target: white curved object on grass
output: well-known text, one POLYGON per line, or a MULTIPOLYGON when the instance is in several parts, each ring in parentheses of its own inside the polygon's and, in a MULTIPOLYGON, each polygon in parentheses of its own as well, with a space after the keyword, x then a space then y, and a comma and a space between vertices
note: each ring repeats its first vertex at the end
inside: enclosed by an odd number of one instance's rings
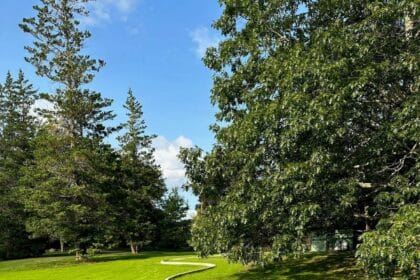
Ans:
MULTIPOLYGON (((211 263, 206 263, 190 262, 186 262, 180 261, 189 258, 187 257, 185 258, 178 258, 171 260, 167 261, 165 260, 161 260, 160 264, 164 265, 168 265, 183 266, 183 265, 188 266, 201 266, 201 268, 184 272, 169 276, 169 277, 165 278, 165 280, 170 280, 181 277, 182 276, 194 273, 200 272, 211 269, 216 267, 216 265, 211 263)), ((196 257, 188 257, 190 258, 194 258, 196 257)))

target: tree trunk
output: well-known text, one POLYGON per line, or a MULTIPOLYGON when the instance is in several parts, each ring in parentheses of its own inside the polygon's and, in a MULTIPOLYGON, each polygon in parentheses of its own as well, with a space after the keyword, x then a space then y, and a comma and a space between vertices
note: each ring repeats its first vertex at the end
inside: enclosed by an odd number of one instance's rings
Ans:
POLYGON ((75 259, 77 261, 81 261, 82 259, 81 253, 79 248, 76 248, 75 259))
POLYGON ((365 221, 365 231, 370 231, 371 227, 370 229, 369 220, 369 211, 368 213, 369 206, 365 206, 364 209, 365 213, 364 211, 365 221))
POLYGON ((76 261, 83 261, 81 260, 85 259, 85 257, 86 249, 79 244, 76 244, 75 249, 75 257, 76 261))
POLYGON ((137 243, 132 240, 130 240, 130 246, 132 255, 133 254, 138 254, 138 247, 137 243))
POLYGON ((408 38, 409 36, 409 32, 411 32, 412 31, 414 26, 413 21, 407 13, 404 18, 404 31, 406 32, 407 36, 408 38))
POLYGON ((63 253, 64 253, 64 241, 61 237, 60 239, 60 252, 63 253))

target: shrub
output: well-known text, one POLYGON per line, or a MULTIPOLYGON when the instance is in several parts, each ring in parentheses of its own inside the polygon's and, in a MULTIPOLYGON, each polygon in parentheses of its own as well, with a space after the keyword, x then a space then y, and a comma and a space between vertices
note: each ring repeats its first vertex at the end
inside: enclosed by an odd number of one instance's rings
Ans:
POLYGON ((357 253, 358 261, 364 268, 368 276, 377 279, 391 279, 398 274, 404 279, 417 279, 420 265, 420 209, 418 204, 416 205, 407 205, 402 207, 398 212, 386 219, 381 219, 375 230, 363 234, 360 238, 362 242, 358 248, 357 253))

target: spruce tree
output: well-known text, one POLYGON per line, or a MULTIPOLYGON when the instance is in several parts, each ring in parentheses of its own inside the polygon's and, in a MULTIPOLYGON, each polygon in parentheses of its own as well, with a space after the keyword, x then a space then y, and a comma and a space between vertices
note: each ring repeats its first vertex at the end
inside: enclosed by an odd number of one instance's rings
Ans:
POLYGON ((43 110, 42 114, 48 121, 34 141, 35 149, 35 158, 32 166, 26 168, 27 196, 25 206, 33 215, 28 225, 34 235, 46 234, 52 237, 63 240, 74 245, 77 259, 81 257, 80 252, 85 253, 87 248, 96 240, 107 221, 105 213, 107 208, 106 198, 108 176, 101 168, 102 152, 104 147, 103 138, 114 130, 103 124, 115 116, 106 108, 111 105, 111 100, 102 97, 100 93, 91 90, 86 87, 93 79, 95 75, 104 64, 102 60, 94 59, 82 52, 86 40, 90 37, 90 33, 80 29, 79 17, 88 15, 85 5, 88 0, 42 0, 40 5, 33 6, 37 13, 35 17, 25 18, 20 26, 24 32, 29 33, 34 39, 33 45, 25 47, 29 54, 26 60, 34 66, 38 75, 49 79, 59 85, 55 92, 41 96, 54 105, 54 110, 43 110))
POLYGON ((18 79, 14 80, 11 74, 7 73, 6 79, 1 91, 1 99, 0 116, 1 120, 0 139, 0 257, 6 258, 32 256, 40 253, 37 249, 39 240, 30 240, 29 235, 25 229, 25 222, 27 218, 22 202, 22 197, 20 191, 22 172, 23 168, 28 165, 33 156, 33 149, 31 143, 36 131, 36 119, 30 112, 37 97, 36 92, 31 84, 26 80, 22 71, 19 71, 18 79))
POLYGON ((35 102, 37 95, 31 84, 26 80, 22 71, 20 71, 17 80, 14 80, 11 74, 7 73, 6 79, 2 87, 2 94, 3 94, 1 111, 2 123, 0 138, 0 190, 3 194, 8 193, 16 189, 19 185, 19 179, 21 176, 21 168, 29 163, 32 156, 32 148, 30 143, 35 134, 36 128, 36 120, 30 111, 35 102))
POLYGON ((60 126, 73 138, 72 142, 76 142, 78 137, 104 136, 111 130, 104 127, 103 122, 113 118, 113 113, 104 109, 111 105, 111 100, 102 98, 101 94, 83 87, 92 81, 95 75, 105 64, 103 60, 94 59, 82 52, 86 40, 92 35, 87 31, 80 30, 78 17, 89 16, 84 4, 90 0, 41 0, 42 6, 37 5, 33 7, 37 13, 36 17, 24 18, 20 26, 24 32, 31 34, 35 40, 32 46, 26 46, 29 56, 24 59, 35 67, 37 74, 61 85, 54 94, 43 94, 43 98, 54 104, 54 111, 45 112, 46 116, 51 116, 55 122, 59 122, 60 126))
POLYGON ((0 86, 0 116, 0 133, 4 134, 3 133, 6 123, 7 114, 9 113, 10 109, 9 110, 9 105, 7 101, 8 100, 8 96, 12 94, 13 90, 13 82, 14 84, 13 78, 10 72, 7 72, 5 80, 2 86, 0 83, 0 86))
POLYGON ((180 194, 178 188, 173 188, 169 193, 162 203, 162 207, 163 217, 159 224, 159 247, 166 249, 185 249, 189 247, 188 242, 190 238, 190 231, 191 221, 186 219, 187 209, 188 211, 188 206, 184 198, 180 194))
POLYGON ((122 222, 121 227, 118 229, 131 248, 132 254, 137 254, 140 247, 150 243, 154 230, 155 232, 157 222, 155 219, 157 206, 157 202, 161 199, 165 191, 164 183, 160 169, 155 163, 153 155, 154 149, 151 147, 153 136, 146 134, 146 125, 143 118, 142 105, 136 100, 130 88, 124 108, 127 110, 128 121, 122 125, 126 132, 122 136, 118 137, 121 149, 121 167, 122 173, 120 185, 122 196, 117 212, 118 219, 122 222))
POLYGON ((3 86, 0 82, 0 134, 1 136, 3 129, 5 120, 5 110, 2 108, 5 108, 5 93, 3 91, 3 86))

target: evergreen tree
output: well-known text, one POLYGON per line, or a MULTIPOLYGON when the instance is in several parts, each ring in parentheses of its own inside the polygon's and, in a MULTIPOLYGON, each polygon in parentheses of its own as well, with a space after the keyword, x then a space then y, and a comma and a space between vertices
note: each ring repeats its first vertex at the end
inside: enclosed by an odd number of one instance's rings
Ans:
POLYGON ((159 247, 167 249, 185 249, 189 247, 187 242, 190 238, 190 227, 191 221, 186 219, 186 215, 188 208, 187 204, 184 198, 179 194, 179 190, 175 188, 171 190, 165 199, 162 204, 163 218, 160 223, 159 247))
POLYGON ((151 146, 152 140, 154 136, 147 135, 145 131, 146 125, 143 116, 142 105, 136 100, 130 88, 124 108, 127 110, 128 121, 122 126, 126 130, 124 135, 118 137, 121 148, 121 168, 122 172, 120 185, 122 196, 117 212, 117 219, 122 222, 121 226, 118 230, 130 246, 133 254, 137 254, 140 247, 150 243, 154 230, 155 232, 157 222, 154 218, 156 217, 157 203, 162 197, 165 191, 164 184, 159 166, 155 164, 153 156, 154 149, 151 146))
POLYGON ((2 108, 5 108, 6 104, 5 105, 6 99, 5 94, 3 90, 3 86, 0 82, 0 135, 2 135, 2 132, 4 128, 5 118, 5 110, 2 108))
POLYGON ((6 77, 6 78, 3 85, 0 85, 0 106, 1 109, 0 114, 0 133, 3 134, 4 129, 6 125, 6 120, 7 116, 10 111, 10 103, 8 103, 8 96, 12 95, 13 93, 13 82, 14 84, 13 78, 10 72, 7 72, 6 77))
POLYGON ((72 142, 76 142, 78 137, 104 136, 111 130, 104 127, 103 122, 113 118, 112 112, 104 110, 111 105, 112 100, 102 98, 100 94, 83 87, 88 84, 94 79, 95 74, 105 65, 104 61, 93 59, 88 55, 82 53, 85 42, 91 36, 90 32, 79 30, 80 23, 77 18, 81 16, 89 16, 84 4, 91 0, 41 0, 42 6, 37 5, 33 7, 37 13, 36 17, 24 18, 20 26, 24 32, 31 34, 35 40, 33 46, 24 47, 30 55, 24 59, 35 67, 37 74, 61 85, 54 94, 44 94, 42 97, 54 104, 54 111, 44 110, 44 114, 55 122, 59 121, 61 127, 73 138, 72 142))
POLYGON ((353 229, 358 234, 375 228, 379 219, 386 218, 403 205, 418 203, 418 166, 417 162, 419 131, 418 124, 418 47, 417 7, 415 1, 290 1, 220 0, 224 12, 214 25, 225 37, 218 47, 208 49, 204 63, 215 72, 212 101, 220 109, 216 115, 218 123, 213 126, 217 141, 214 149, 205 156, 197 156, 197 149, 185 150, 181 155, 185 163, 190 181, 186 186, 194 188, 204 195, 201 201, 204 205, 193 225, 193 246, 203 255, 218 252, 226 253, 230 259, 247 263, 255 261, 262 263, 307 249, 306 238, 314 231, 328 232, 337 229, 353 229))
POLYGON ((48 124, 41 130, 34 143, 36 149, 33 165, 26 169, 27 190, 25 205, 33 215, 28 225, 34 235, 45 234, 74 244, 77 259, 81 259, 80 252, 84 253, 107 222, 105 213, 108 206, 105 198, 108 191, 104 185, 109 175, 102 173, 101 165, 103 146, 103 138, 114 130, 105 126, 104 122, 113 118, 112 112, 105 109, 111 104, 111 100, 102 98, 101 94, 85 88, 93 79, 95 74, 105 63, 101 60, 93 59, 88 55, 82 53, 85 42, 90 36, 90 32, 80 30, 77 18, 88 14, 85 7, 86 0, 41 0, 42 5, 33 6, 38 15, 30 18, 25 18, 20 26, 24 32, 31 34, 34 39, 33 46, 25 47, 29 54, 26 60, 35 66, 37 74, 59 84, 55 93, 42 95, 54 105, 54 110, 43 110, 43 116, 48 119, 48 124))
POLYGON ((124 107, 127 111, 127 115, 128 119, 126 123, 121 126, 126 129, 126 133, 118 138, 121 148, 122 155, 133 162, 141 160, 144 164, 152 166, 155 164, 153 154, 154 150, 151 146, 154 135, 147 135, 145 131, 147 127, 143 118, 143 113, 141 104, 136 99, 131 89, 129 89, 127 99, 124 107))
POLYGON ((167 219, 172 222, 178 222, 185 218, 186 218, 186 214, 188 209, 188 206, 185 200, 180 194, 178 188, 174 188, 169 192, 168 196, 164 201, 162 207, 163 210, 167 219))
POLYGON ((114 152, 108 145, 100 144, 93 146, 86 143, 85 147, 71 148, 72 143, 70 138, 63 134, 61 130, 51 125, 44 125, 32 143, 35 147, 33 163, 25 169, 23 181, 26 188, 25 193, 27 197, 25 201, 26 209, 32 214, 27 221, 27 228, 36 236, 42 236, 46 235, 54 239, 75 247, 78 259, 82 258, 90 246, 104 242, 108 228, 113 221, 110 213, 112 208, 109 204, 108 197, 115 185, 114 170, 114 152), (78 184, 74 184, 74 178, 79 178, 78 184))
MULTIPOLYGON (((30 113, 37 97, 36 92, 31 84, 26 80, 23 72, 19 70, 18 79, 14 81, 10 73, 8 73, 3 88, 4 100, 2 110, 3 119, 2 136, 2 150, 3 162, 8 162, 12 165, 4 169, 16 170, 26 162, 30 157, 31 152, 30 141, 34 136, 36 128, 36 118, 30 113)), ((17 177, 13 174, 11 179, 17 181, 17 177)))
POLYGON ((43 247, 39 244, 39 240, 30 240, 29 235, 25 229, 25 223, 27 216, 23 208, 21 196, 19 191, 20 181, 22 174, 22 168, 28 164, 32 157, 33 150, 30 142, 34 136, 36 128, 36 119, 31 115, 30 111, 37 97, 36 92, 25 78, 24 73, 20 70, 17 80, 14 80, 11 74, 7 73, 6 79, 2 87, 0 97, 1 106, 0 109, 1 126, 0 131, 0 258, 7 258, 31 256, 39 254, 43 247))

